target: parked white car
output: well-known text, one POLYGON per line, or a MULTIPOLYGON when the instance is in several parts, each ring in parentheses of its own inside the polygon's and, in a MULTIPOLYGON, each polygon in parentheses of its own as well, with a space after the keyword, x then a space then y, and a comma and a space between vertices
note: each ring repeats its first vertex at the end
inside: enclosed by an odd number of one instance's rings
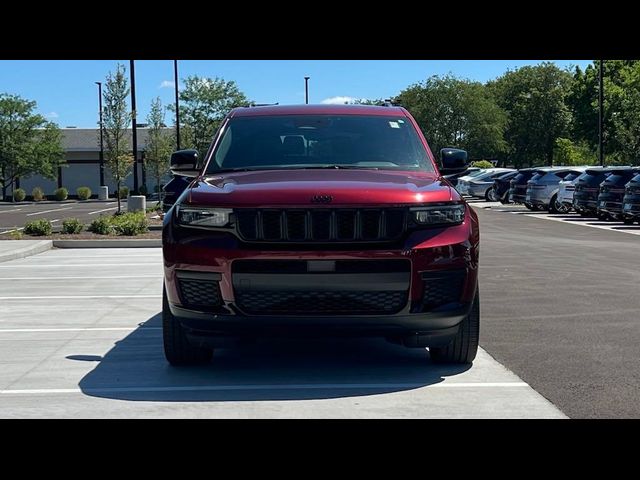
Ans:
POLYGON ((573 207, 573 200, 575 189, 575 183, 578 178, 584 172, 584 168, 580 174, 572 173, 568 175, 559 183, 559 187, 557 197, 557 201, 563 205, 569 212, 573 207))
POLYGON ((504 168, 492 168, 481 170, 459 179, 456 188, 459 193, 463 195, 469 195, 481 198, 485 196, 487 189, 493 185, 494 177, 501 175, 508 172, 514 171, 514 169, 504 168))

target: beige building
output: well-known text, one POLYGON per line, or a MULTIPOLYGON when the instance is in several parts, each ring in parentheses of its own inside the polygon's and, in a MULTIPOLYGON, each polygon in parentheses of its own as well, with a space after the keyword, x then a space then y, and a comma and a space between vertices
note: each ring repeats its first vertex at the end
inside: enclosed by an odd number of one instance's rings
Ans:
MULTIPOLYGON (((76 195, 76 188, 84 186, 89 187, 94 196, 98 194, 101 184, 101 177, 99 129, 62 128, 66 165, 59 168, 58 179, 50 180, 38 175, 20 178, 18 186, 26 191, 27 196, 31 194, 32 189, 36 186, 42 188, 46 195, 51 195, 56 188, 63 187, 67 188, 70 196, 76 195)), ((155 192, 156 182, 152 175, 147 172, 144 163, 144 152, 147 140, 148 129, 144 128, 137 128, 137 136, 138 156, 136 165, 138 172, 138 183, 140 187, 146 185, 148 193, 155 192)), ((109 169, 104 165, 104 185, 109 186, 110 195, 116 191, 116 183, 109 169)), ((133 190, 134 182, 134 176, 133 172, 122 183, 133 190)), ((165 184, 171 177, 167 174, 161 184, 165 184)), ((131 131, 129 131, 129 141, 131 145, 131 131)), ((167 167, 170 162, 167 158, 167 167)))

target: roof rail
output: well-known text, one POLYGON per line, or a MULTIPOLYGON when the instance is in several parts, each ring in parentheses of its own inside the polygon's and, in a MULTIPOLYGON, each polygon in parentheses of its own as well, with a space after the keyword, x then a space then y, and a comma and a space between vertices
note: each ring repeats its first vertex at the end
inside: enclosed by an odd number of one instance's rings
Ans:
POLYGON ((254 102, 252 102, 248 104, 243 106, 245 108, 259 107, 266 106, 276 106, 280 104, 278 102, 274 103, 263 103, 259 104, 254 102))

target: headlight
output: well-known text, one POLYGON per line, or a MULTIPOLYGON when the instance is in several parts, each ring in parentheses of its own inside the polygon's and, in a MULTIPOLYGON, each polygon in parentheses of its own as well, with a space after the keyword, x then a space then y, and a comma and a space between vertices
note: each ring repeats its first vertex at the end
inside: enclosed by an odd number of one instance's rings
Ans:
POLYGON ((178 206, 177 215, 178 223, 185 225, 207 227, 223 227, 229 224, 230 219, 230 215, 233 211, 232 209, 214 208, 209 208, 187 207, 178 206))
POLYGON ((464 222, 465 208, 464 204, 453 204, 449 205, 420 207, 411 208, 412 215, 415 222, 421 225, 452 224, 458 224, 464 222))

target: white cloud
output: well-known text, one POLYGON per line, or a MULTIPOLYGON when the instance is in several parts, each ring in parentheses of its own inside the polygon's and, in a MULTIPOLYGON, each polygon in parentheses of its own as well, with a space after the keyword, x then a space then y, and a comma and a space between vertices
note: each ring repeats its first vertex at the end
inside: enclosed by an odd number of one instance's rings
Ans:
POLYGON ((175 84, 174 81, 167 80, 163 80, 159 86, 158 88, 174 88, 175 84))
POLYGON ((47 118, 59 118, 59 114, 57 112, 53 111, 48 113, 44 116, 47 118))
POLYGON ((328 98, 322 100, 321 104, 343 104, 352 103, 356 100, 358 100, 354 97, 346 96, 336 96, 328 98))

